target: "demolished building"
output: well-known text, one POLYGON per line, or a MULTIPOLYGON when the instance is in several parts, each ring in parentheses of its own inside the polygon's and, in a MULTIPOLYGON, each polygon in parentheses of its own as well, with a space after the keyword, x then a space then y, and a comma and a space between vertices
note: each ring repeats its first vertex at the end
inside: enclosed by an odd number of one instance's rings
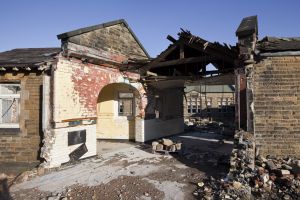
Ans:
POLYGON ((255 138, 257 148, 262 155, 299 156, 300 152, 299 144, 300 140, 299 128, 300 122, 298 118, 299 112, 299 81, 300 73, 299 53, 300 47, 299 38, 282 38, 266 37, 262 40, 258 40, 258 33, 257 16, 244 18, 236 32, 238 39, 240 68, 236 70, 237 77, 240 78, 237 82, 239 86, 240 108, 240 127, 246 125, 246 130, 253 133, 255 138))
POLYGON ((125 20, 119 20, 60 34, 61 48, 31 49, 18 49, 0 53, 2 122, 1 126, 1 161, 30 162, 40 159, 47 168, 57 167, 66 162, 96 155, 96 139, 123 139, 141 142, 179 133, 184 131, 183 107, 184 97, 184 85, 187 81, 195 83, 205 80, 205 84, 235 84, 235 119, 231 122, 236 124, 237 129, 244 129, 254 134, 257 146, 262 154, 291 155, 300 155, 298 109, 300 105, 297 94, 299 90, 299 57, 300 43, 298 38, 266 38, 258 42, 257 16, 244 18, 236 33, 239 42, 236 46, 224 45, 217 42, 212 43, 183 30, 179 34, 179 39, 168 36, 172 44, 155 59, 151 59, 125 20), (206 70, 207 64, 213 64, 217 70, 213 71, 206 70), (217 73, 217 76, 206 76, 217 73))
MULTIPOLYGON (((13 147, 12 149, 4 147, 1 155, 10 155, 1 157, 1 161, 32 162, 38 159, 44 160, 43 167, 56 167, 71 160, 88 157, 96 155, 96 147, 97 139, 124 139, 142 142, 166 135, 179 133, 183 131, 183 121, 182 114, 176 110, 172 112, 168 110, 168 104, 164 101, 160 101, 161 105, 165 110, 164 115, 156 116, 154 107, 157 94, 151 89, 139 82, 140 74, 121 70, 122 63, 131 60, 148 60, 149 56, 124 19, 110 22, 57 35, 63 46, 53 54, 47 54, 46 50, 29 49, 27 53, 36 60, 39 56, 43 59, 34 65, 39 69, 46 65, 47 73, 43 73, 43 83, 33 82, 37 88, 36 99, 42 101, 39 105, 43 105, 32 118, 41 115, 31 126, 36 126, 43 122, 43 130, 37 129, 29 133, 36 135, 36 143, 28 142, 29 146, 24 150, 13 147), (19 159, 18 156, 34 149, 34 156, 19 159), (37 89, 44 88, 42 93, 37 89), (43 94, 43 98, 37 98, 43 94), (30 52, 39 52, 35 54, 30 52)), ((29 69, 28 59, 20 60, 24 55, 25 51, 13 50, 1 54, 1 67, 4 69, 0 75, 10 81, 16 81, 15 76, 6 75, 8 67, 4 64, 11 58, 11 68, 15 69, 16 76, 23 76, 22 70, 29 69), (17 52, 7 59, 6 54, 11 54, 17 52)), ((28 137, 28 133, 23 127, 20 134, 10 135, 10 132, 5 131, 6 135, 2 135, 2 144, 13 145, 17 143, 21 145, 25 142, 21 137, 28 137)), ((169 87, 167 86, 161 90, 160 98, 169 98, 182 103, 182 85, 180 89, 171 89, 172 92, 165 92, 169 87)), ((28 107, 39 106, 33 101, 28 101, 29 105, 21 104, 19 125, 28 107)), ((21 82, 21 92, 27 86, 21 82)), ((21 97, 22 101, 26 99, 22 92, 21 97)), ((30 91, 29 96, 34 95, 30 91)))

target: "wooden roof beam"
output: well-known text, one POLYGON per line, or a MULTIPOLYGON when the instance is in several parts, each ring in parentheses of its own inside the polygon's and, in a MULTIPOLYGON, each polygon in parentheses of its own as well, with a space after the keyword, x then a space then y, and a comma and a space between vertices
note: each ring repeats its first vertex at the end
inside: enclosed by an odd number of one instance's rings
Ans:
POLYGON ((196 57, 184 58, 173 60, 156 63, 151 63, 145 66, 149 69, 152 69, 162 67, 174 66, 186 64, 200 63, 205 62, 212 62, 218 60, 218 58, 210 56, 203 56, 199 57, 196 57))
POLYGON ((234 58, 225 54, 210 48, 209 49, 207 45, 202 47, 198 44, 189 43, 188 46, 197 50, 208 54, 213 55, 216 57, 217 57, 221 60, 223 60, 230 63, 234 63, 234 58))

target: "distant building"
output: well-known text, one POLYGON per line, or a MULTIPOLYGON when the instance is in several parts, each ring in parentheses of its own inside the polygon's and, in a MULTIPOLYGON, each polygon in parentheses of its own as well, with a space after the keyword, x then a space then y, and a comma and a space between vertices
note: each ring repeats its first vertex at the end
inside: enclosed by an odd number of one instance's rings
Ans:
POLYGON ((183 103, 184 107, 184 118, 208 118, 212 120, 221 121, 227 120, 232 121, 234 120, 235 110, 235 89, 233 85, 202 85, 198 86, 186 86, 185 91, 185 98, 183 103))

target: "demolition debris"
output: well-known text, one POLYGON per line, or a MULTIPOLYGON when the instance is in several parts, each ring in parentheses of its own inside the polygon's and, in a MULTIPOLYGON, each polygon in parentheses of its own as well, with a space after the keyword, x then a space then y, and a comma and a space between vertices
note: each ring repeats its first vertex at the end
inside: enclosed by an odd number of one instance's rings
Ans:
POLYGON ((152 153, 163 153, 167 154, 172 153, 176 153, 174 152, 181 153, 182 151, 182 143, 180 142, 174 142, 170 139, 166 139, 164 138, 158 141, 153 141, 152 144, 152 153))
POLYGON ((212 178, 206 179, 198 183, 198 188, 193 194, 201 199, 278 199, 300 199, 300 160, 292 157, 280 158, 270 156, 264 157, 260 155, 256 155, 254 163, 254 151, 253 134, 241 131, 235 134, 235 145, 231 155, 230 166, 230 171, 225 179, 216 179, 212 178))

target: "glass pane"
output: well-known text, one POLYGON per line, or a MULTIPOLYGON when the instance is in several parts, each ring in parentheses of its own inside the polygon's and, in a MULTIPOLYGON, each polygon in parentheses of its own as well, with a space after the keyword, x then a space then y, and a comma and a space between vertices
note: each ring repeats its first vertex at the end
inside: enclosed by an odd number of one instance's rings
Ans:
POLYGON ((133 98, 133 93, 119 93, 119 98, 133 98))
POLYGON ((119 115, 126 116, 132 116, 133 112, 133 103, 132 99, 119 99, 119 115))
POLYGON ((20 84, 0 84, 0 93, 3 94, 20 94, 20 84))
POLYGON ((18 123, 19 121, 19 99, 3 99, 0 101, 1 107, 1 123, 18 123))
POLYGON ((193 105, 192 108, 192 113, 196 113, 197 108, 196 105, 193 105))

